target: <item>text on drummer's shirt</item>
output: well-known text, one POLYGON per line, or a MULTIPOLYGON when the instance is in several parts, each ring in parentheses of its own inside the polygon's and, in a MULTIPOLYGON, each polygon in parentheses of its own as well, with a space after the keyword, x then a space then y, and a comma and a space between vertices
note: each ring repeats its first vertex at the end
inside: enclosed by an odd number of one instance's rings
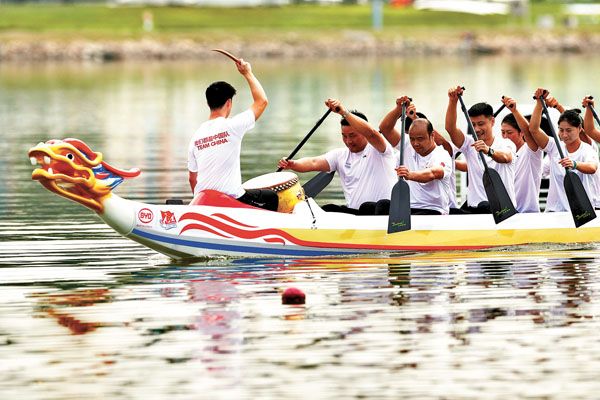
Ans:
POLYGON ((217 134, 198 139, 194 142, 194 146, 199 150, 213 146, 216 146, 227 142, 229 141, 225 138, 231 135, 226 131, 224 131, 217 134))

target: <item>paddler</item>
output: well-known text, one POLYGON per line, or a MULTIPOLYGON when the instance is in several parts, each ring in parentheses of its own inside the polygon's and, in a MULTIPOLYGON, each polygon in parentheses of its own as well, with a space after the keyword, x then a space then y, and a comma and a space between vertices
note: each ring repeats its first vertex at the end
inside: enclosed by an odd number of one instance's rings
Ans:
POLYGON ((408 133, 409 140, 404 140, 404 164, 396 168, 397 175, 406 179, 410 188, 410 200, 411 214, 422 215, 437 215, 449 213, 451 187, 451 175, 453 174, 452 161, 447 151, 441 146, 436 146, 434 129, 430 121, 425 118, 411 118, 418 115, 408 96, 403 96, 396 99, 396 107, 386 115, 379 126, 381 132, 389 143, 399 150, 401 145, 401 133, 394 128, 401 113, 403 104, 408 104, 407 111, 411 121, 408 133))
POLYGON ((598 177, 597 172, 599 161, 598 154, 592 146, 580 140, 580 134, 583 129, 583 122, 578 110, 565 110, 558 119, 558 135, 564 158, 561 158, 555 141, 550 139, 540 128, 540 124, 543 107, 539 96, 547 97, 549 93, 547 89, 539 88, 535 91, 536 104, 531 117, 529 129, 534 140, 548 155, 550 159, 550 182, 545 212, 554 212, 569 211, 570 207, 564 186, 565 168, 572 168, 579 178, 592 205, 597 209, 600 205, 600 199, 597 192, 598 188, 598 177))
POLYGON ((486 103, 477 103, 467 111, 474 128, 477 140, 473 139, 472 135, 466 135, 457 127, 457 116, 458 94, 462 95, 463 91, 461 85, 448 90, 449 102, 446 114, 445 127, 453 143, 464 155, 467 162, 469 177, 468 182, 467 201, 461 208, 469 213, 491 213, 482 178, 484 170, 484 166, 479 157, 480 150, 487 158, 487 165, 497 171, 500 176, 514 205, 515 202, 514 179, 514 161, 515 145, 509 140, 494 136, 493 131, 494 120, 492 107, 486 103))
POLYGON ((324 171, 336 171, 340 177, 346 205, 329 204, 322 207, 325 211, 343 212, 358 215, 380 215, 389 213, 389 201, 392 189, 397 180, 394 171, 395 161, 393 149, 380 133, 369 124, 365 115, 357 111, 351 111, 344 107, 338 100, 329 98, 325 103, 332 111, 342 116, 341 125, 341 134, 345 147, 332 150, 323 155, 292 160, 281 159, 278 163, 278 168, 291 169, 297 172, 324 171))
POLYGON ((188 159, 189 181, 195 197, 203 190, 210 189, 222 192, 242 202, 253 206, 275 211, 278 207, 278 197, 274 191, 267 189, 253 189, 245 190, 242 185, 240 162, 241 142, 246 132, 254 127, 256 121, 262 114, 268 103, 267 96, 260 83, 252 72, 250 63, 241 59, 236 62, 236 66, 241 75, 247 80, 254 102, 248 109, 230 118, 233 97, 236 93, 235 88, 227 82, 221 81, 212 83, 206 90, 206 97, 210 113, 209 119, 200 126, 193 136, 189 145, 188 159))
POLYGON ((503 97, 501 101, 505 104, 510 113, 503 118, 501 125, 501 133, 503 138, 508 139, 513 142, 516 148, 515 159, 515 177, 514 184, 516 200, 516 208, 518 212, 525 213, 539 212, 539 196, 542 173, 542 169, 543 151, 533 139, 529 131, 529 124, 526 118, 518 111, 516 102, 513 98, 507 97, 503 97))

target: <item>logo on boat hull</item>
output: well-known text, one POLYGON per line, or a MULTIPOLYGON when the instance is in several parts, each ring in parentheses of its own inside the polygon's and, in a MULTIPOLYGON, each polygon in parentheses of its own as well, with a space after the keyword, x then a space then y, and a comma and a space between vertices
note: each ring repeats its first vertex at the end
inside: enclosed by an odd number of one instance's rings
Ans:
POLYGON ((177 226, 177 222, 174 213, 170 211, 162 211, 161 209, 161 217, 160 224, 163 229, 167 230, 178 227, 177 226))
POLYGON ((150 209, 146 208, 142 208, 138 213, 138 217, 139 221, 145 224, 149 224, 153 219, 153 213, 150 209))

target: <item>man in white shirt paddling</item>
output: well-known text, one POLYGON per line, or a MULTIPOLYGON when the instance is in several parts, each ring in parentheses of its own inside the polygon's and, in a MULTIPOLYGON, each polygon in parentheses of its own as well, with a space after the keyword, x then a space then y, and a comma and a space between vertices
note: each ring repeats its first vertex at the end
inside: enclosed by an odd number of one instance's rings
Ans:
POLYGON ((486 103, 477 103, 468 110, 468 115, 473 125, 478 141, 474 140, 471 134, 466 135, 457 127, 457 117, 458 95, 462 95, 463 91, 461 85, 448 90, 449 102, 446 115, 445 127, 453 143, 464 155, 467 162, 468 172, 467 203, 461 208, 470 213, 487 213, 491 212, 482 179, 484 170, 483 164, 479 158, 478 152, 482 151, 487 157, 487 166, 496 170, 500 176, 513 203, 515 203, 514 178, 514 158, 515 148, 513 143, 509 140, 494 136, 493 131, 494 120, 492 107, 486 103))
POLYGON ((511 140, 514 144, 516 148, 515 161, 515 178, 514 182, 517 211, 523 213, 532 213, 540 211, 539 204, 539 195, 541 182, 543 151, 533 139, 529 131, 529 124, 525 117, 518 111, 516 101, 509 97, 503 97, 502 101, 511 113, 506 115, 503 119, 501 125, 501 133, 503 138, 511 140))
POLYGON ((203 123, 194 134, 189 144, 188 159, 189 181, 195 197, 203 190, 210 189, 219 191, 231 196, 244 203, 269 210, 276 211, 278 206, 278 197, 274 191, 266 189, 255 189, 245 190, 242 185, 240 162, 241 142, 246 132, 254 127, 256 121, 262 114, 268 103, 267 97, 260 83, 252 72, 250 64, 241 59, 236 63, 238 70, 248 82, 254 102, 246 111, 229 118, 232 108, 232 98, 237 92, 229 83, 221 81, 212 83, 206 90, 207 103, 210 109, 209 120, 203 123))
MULTIPOLYGON (((412 120, 408 133, 408 139, 404 143, 404 165, 399 166, 396 170, 398 176, 406 179, 410 188, 410 198, 411 214, 431 215, 448 214, 450 199, 450 185, 452 170, 452 161, 447 151, 441 146, 436 146, 433 125, 425 117, 412 120)), ((402 104, 409 104, 410 100, 406 95, 397 99, 395 109, 388 113, 380 125, 381 132, 391 145, 400 150, 401 142, 401 133, 394 128, 402 109, 402 104)), ((407 109, 409 114, 416 115, 414 107, 411 103, 407 109)))
POLYGON ((332 150, 320 156, 302 158, 298 160, 291 160, 281 159, 278 163, 278 168, 291 169, 297 172, 324 171, 337 171, 340 177, 347 205, 343 206, 329 204, 322 207, 326 211, 343 212, 358 215, 389 214, 389 201, 392 189, 397 180, 394 172, 395 160, 392 148, 380 133, 369 124, 366 117, 360 112, 347 110, 338 100, 328 99, 325 103, 329 108, 342 116, 341 125, 342 139, 346 147, 332 150))

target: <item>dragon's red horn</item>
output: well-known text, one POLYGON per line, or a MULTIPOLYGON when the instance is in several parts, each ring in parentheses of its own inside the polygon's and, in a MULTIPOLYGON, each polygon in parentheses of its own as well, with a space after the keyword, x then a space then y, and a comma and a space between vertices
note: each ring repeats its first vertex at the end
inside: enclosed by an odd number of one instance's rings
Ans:
MULTIPOLYGON (((99 154, 92 151, 87 144, 80 140, 72 138, 68 138, 63 141, 72 145, 88 157, 92 161, 96 160, 99 154)), ((104 168, 114 174, 120 176, 124 178, 130 178, 138 176, 141 172, 139 168, 135 168, 128 170, 126 170, 111 166, 111 165, 103 161, 101 163, 104 168)))

